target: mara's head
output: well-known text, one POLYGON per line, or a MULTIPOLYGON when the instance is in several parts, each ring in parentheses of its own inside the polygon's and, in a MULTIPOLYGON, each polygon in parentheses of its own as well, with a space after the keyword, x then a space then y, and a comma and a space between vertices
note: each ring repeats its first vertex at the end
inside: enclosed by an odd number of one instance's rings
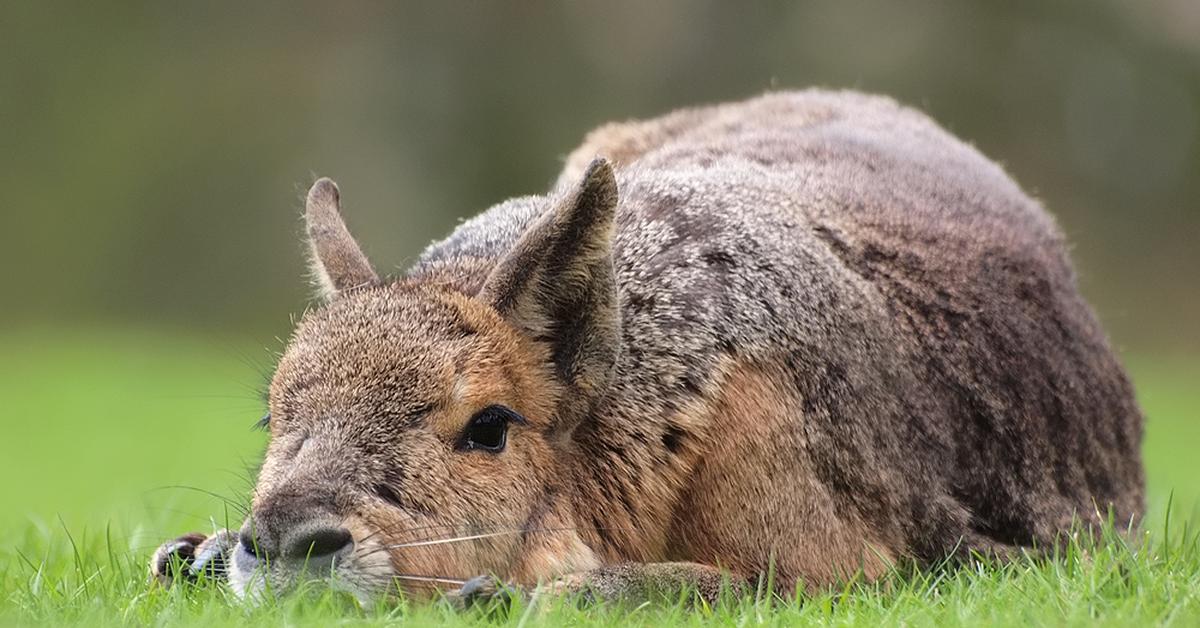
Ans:
POLYGON ((380 279, 344 226, 337 187, 326 178, 315 182, 306 199, 306 218, 313 268, 323 303, 302 318, 280 360, 269 389, 270 443, 229 573, 236 591, 285 590, 304 574, 326 577, 364 598, 401 590, 421 595, 441 583, 487 573, 506 574, 529 569, 529 532, 559 525, 552 506, 563 477, 574 430, 606 387, 619 349, 617 300, 610 250, 617 190, 610 165, 597 159, 574 189, 544 200, 545 211, 491 267, 479 289, 466 292, 448 282, 380 279))

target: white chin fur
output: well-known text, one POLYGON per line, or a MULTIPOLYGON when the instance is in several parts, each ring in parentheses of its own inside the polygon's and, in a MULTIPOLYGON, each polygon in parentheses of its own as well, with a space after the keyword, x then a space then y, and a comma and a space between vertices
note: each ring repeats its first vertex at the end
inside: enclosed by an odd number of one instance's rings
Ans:
MULTIPOLYGON (((369 544, 373 547, 363 547, 346 557, 335 569, 328 584, 332 589, 350 594, 362 605, 366 606, 373 602, 376 595, 383 593, 391 579, 393 571, 388 553, 378 550, 378 544, 369 544)), ((297 574, 269 574, 263 565, 249 556, 238 547, 232 553, 231 567, 228 573, 228 583, 233 593, 241 600, 254 604, 262 603, 272 596, 284 593, 297 574), (268 577, 271 581, 268 587, 268 577)))
POLYGON ((261 601, 265 590, 265 574, 263 570, 254 565, 247 565, 248 558, 239 546, 233 550, 232 555, 231 567, 228 573, 228 582, 231 589, 237 597, 245 601, 261 601))

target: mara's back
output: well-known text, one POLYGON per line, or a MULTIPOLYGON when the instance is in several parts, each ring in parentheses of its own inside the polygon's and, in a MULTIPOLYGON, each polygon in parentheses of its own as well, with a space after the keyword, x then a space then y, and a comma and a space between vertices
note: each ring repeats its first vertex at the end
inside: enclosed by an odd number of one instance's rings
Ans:
MULTIPOLYGON (((569 158, 560 185, 576 180, 591 157, 606 156, 616 165, 619 199, 613 255, 619 292, 622 344, 611 385, 574 441, 580 460, 571 488, 588 544, 607 560, 689 560, 752 572, 773 559, 781 575, 820 580, 906 556, 929 562, 958 551, 1005 552, 1014 546, 1049 545, 1076 520, 1095 524, 1109 514, 1124 523, 1142 512, 1141 419, 1126 377, 1078 288, 1055 222, 997 166, 922 115, 886 99, 843 92, 806 91, 766 95, 743 103, 681 111, 658 119, 602 126, 569 158)), ((502 203, 427 250, 412 275, 430 275, 451 263, 469 293, 544 207, 532 198, 502 203)))

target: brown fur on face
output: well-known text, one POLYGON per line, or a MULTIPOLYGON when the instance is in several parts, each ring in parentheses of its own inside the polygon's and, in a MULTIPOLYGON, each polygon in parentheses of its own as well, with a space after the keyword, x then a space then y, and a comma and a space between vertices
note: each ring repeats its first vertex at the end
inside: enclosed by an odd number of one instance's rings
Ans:
MULTIPOLYGON (((552 425, 558 389, 549 384, 543 354, 489 308, 454 291, 400 283, 349 293, 301 322, 271 384, 270 395, 272 440, 255 494, 254 527, 264 545, 286 536, 288 527, 319 515, 354 523, 367 535, 373 535, 382 547, 409 542, 521 529, 546 486, 555 483, 554 461, 545 442, 552 425), (529 424, 511 427, 504 455, 455 451, 456 442, 474 413, 495 403, 517 410, 529 424)), ((462 545, 399 547, 388 550, 396 573, 464 578, 489 570, 504 571, 515 561, 520 535, 515 534, 462 545)))

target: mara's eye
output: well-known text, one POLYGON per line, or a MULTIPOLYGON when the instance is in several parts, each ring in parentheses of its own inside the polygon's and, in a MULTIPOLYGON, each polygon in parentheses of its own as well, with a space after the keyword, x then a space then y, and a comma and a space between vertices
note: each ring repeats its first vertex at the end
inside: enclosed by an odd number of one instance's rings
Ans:
POLYGON ((508 426, 512 422, 525 423, 525 419, 509 408, 497 405, 493 405, 483 409, 475 414, 465 429, 459 441, 458 448, 464 450, 480 450, 497 453, 505 448, 508 426))

